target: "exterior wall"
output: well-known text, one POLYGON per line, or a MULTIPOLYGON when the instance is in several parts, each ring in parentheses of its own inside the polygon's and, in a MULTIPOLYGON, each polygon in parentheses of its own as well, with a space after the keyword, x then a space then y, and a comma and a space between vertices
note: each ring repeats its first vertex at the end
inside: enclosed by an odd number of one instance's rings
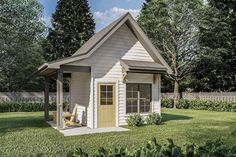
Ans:
POLYGON ((92 104, 90 104, 90 85, 91 77, 90 73, 80 72, 75 72, 71 74, 70 88, 71 100, 70 106, 71 106, 70 110, 73 110, 73 106, 76 104, 78 104, 77 112, 78 118, 79 121, 83 123, 81 124, 86 124, 89 126, 91 126, 92 122, 91 116, 87 116, 87 115, 91 115, 91 108, 92 104))
MULTIPOLYGON (((129 74, 128 74, 126 83, 145 83, 152 84, 152 112, 155 112, 160 113, 161 106, 160 95, 160 75, 156 75, 154 78, 153 74, 139 74, 131 73, 129 74)), ((119 125, 127 125, 126 120, 129 115, 130 114, 126 114, 126 84, 121 82, 119 85, 119 97, 120 101, 119 108, 119 125)), ((148 114, 143 114, 141 115, 145 116, 148 114)))
MULTIPOLYGON (((133 34, 125 23, 93 54, 90 58, 71 63, 69 65, 77 65, 88 64, 92 66, 92 76, 94 80, 94 85, 93 83, 94 88, 93 101, 94 106, 92 115, 94 116, 93 127, 97 128, 97 82, 112 82, 116 83, 116 89, 117 113, 116 111, 117 117, 117 121, 116 126, 125 124, 125 118, 126 114, 125 103, 126 105, 125 97, 126 89, 125 85, 122 81, 122 68, 120 64, 120 59, 134 60, 145 61, 149 61, 153 62, 154 61, 142 45, 133 34)), ((139 83, 146 82, 153 83, 153 74, 129 74, 128 81, 139 82, 139 83)), ((155 83, 153 91, 157 91, 158 86, 155 83)), ((154 107, 155 110, 160 107, 154 107)), ((161 105, 156 103, 154 104, 161 105)))

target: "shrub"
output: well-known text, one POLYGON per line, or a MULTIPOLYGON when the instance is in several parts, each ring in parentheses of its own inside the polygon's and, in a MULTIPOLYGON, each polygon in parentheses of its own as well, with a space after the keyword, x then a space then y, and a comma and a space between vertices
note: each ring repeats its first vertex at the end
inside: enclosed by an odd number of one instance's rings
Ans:
POLYGON ((154 113, 149 114, 146 118, 145 120, 148 125, 157 125, 161 123, 161 116, 157 113, 154 112, 154 113))
POLYGON ((162 99, 161 102, 161 106, 164 107, 169 108, 173 108, 174 100, 172 99, 162 99))
POLYGON ((143 117, 139 114, 134 114, 132 115, 131 115, 127 118, 127 122, 129 126, 140 126, 144 124, 144 122, 143 117))
MULTIPOLYGON (((0 112, 29 112, 44 111, 44 103, 42 102, 34 103, 36 102, 1 102, 0 105, 0 112)), ((56 103, 50 103, 49 106, 49 110, 51 111, 55 111, 56 109, 56 103)))
MULTIPOLYGON (((180 99, 179 104, 178 103, 177 108, 182 109, 191 109, 202 110, 217 111, 232 112, 236 112, 236 102, 217 101, 205 100, 194 100, 180 99)), ((162 102, 162 107, 172 108, 173 106, 173 99, 163 99, 162 102)))
POLYGON ((179 104, 175 107, 182 109, 188 109, 190 105, 190 101, 185 99, 180 99, 179 104))

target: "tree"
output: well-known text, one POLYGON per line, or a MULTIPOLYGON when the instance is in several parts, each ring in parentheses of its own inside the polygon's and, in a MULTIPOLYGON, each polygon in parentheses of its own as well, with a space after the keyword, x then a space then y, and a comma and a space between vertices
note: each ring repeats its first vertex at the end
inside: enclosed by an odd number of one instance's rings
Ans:
POLYGON ((41 19, 42 15, 42 7, 37 0, 1 0, 0 3, 0 54, 0 91, 11 91, 34 90, 40 90, 39 81, 32 74, 38 69, 36 68, 43 63, 42 49, 38 42, 42 36, 44 29, 43 23, 41 19))
POLYGON ((141 10, 140 16, 138 18, 138 22, 143 29, 154 44, 156 48, 158 48, 173 71, 173 75, 167 76, 174 81, 174 108, 177 104, 179 99, 179 84, 182 79, 187 75, 189 71, 197 49, 198 44, 197 43, 198 39, 197 37, 198 29, 196 26, 197 21, 196 16, 198 9, 202 6, 202 2, 199 0, 188 0, 190 1, 182 0, 152 0, 145 3, 145 7, 141 10))
POLYGON ((143 2, 142 10, 145 10, 147 6, 148 6, 151 1, 152 0, 145 0, 144 4, 143 2))
POLYGON ((200 29, 200 33, 199 40, 200 48, 197 54, 195 63, 192 72, 194 80, 192 84, 195 91, 235 91, 236 89, 236 31, 235 33, 236 27, 235 23, 236 19, 235 13, 236 5, 236 1, 232 0, 210 0, 205 10, 202 11, 201 22, 199 29, 200 29))
POLYGON ((47 46, 45 49, 45 58, 49 61, 66 57, 71 56, 77 50, 94 34, 95 26, 94 20, 90 11, 87 0, 59 0, 57 4, 56 11, 52 17, 52 24, 53 28, 49 30, 47 46))

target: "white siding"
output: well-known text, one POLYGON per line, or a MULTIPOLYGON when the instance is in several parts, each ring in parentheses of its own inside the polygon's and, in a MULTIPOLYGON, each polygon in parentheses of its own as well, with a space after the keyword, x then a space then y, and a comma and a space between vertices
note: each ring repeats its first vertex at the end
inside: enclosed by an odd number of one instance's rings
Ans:
MULTIPOLYGON (((118 116, 117 125, 121 125, 125 124, 125 102, 126 104, 125 97, 125 84, 122 83, 122 68, 120 64, 120 59, 134 60, 143 61, 154 61, 142 45, 133 34, 125 23, 91 56, 87 59, 81 60, 69 64, 72 65, 91 65, 93 70, 94 86, 94 121, 93 121, 95 128, 97 125, 97 103, 96 105, 97 99, 97 94, 96 96, 97 90, 97 82, 109 81, 117 83, 118 93, 117 92, 118 98, 118 107, 117 114, 118 116)), ((129 81, 138 82, 153 82, 153 75, 149 74, 150 75, 144 74, 135 74, 127 76, 129 81)), ((155 87, 157 86, 152 86, 155 87)))
MULTIPOLYGON (((156 79, 157 80, 153 81, 153 74, 139 74, 130 73, 127 77, 127 82, 125 83, 147 83, 152 84, 152 111, 155 112, 160 113, 160 92, 159 94, 160 88, 160 80, 159 82, 160 75, 156 75, 156 79)), ((122 83, 120 83, 119 100, 120 98, 119 111, 119 125, 126 125, 126 119, 128 115, 126 113, 126 85, 122 83)))
POLYGON ((75 72, 71 74, 70 88, 71 98, 71 111, 73 108, 74 104, 78 104, 78 111, 77 109, 78 120, 84 124, 88 124, 88 126, 91 126, 91 116, 86 116, 90 114, 91 114, 91 106, 93 106, 89 104, 90 102, 90 82, 91 78, 90 73, 80 72, 75 72))

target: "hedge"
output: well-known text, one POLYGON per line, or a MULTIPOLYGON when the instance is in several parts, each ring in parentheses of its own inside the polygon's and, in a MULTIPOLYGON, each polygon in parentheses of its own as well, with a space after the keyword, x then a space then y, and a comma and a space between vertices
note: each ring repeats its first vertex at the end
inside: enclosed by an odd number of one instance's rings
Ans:
MULTIPOLYGON (((180 99, 179 103, 176 107, 180 109, 191 109, 202 110, 217 111, 232 112, 236 112, 236 102, 217 101, 203 100, 194 100, 180 99)), ((172 100, 174 99, 163 99, 162 102, 162 107, 173 108, 174 101, 172 100)))
MULTIPOLYGON (((44 111, 44 103, 42 102, 34 103, 36 102, 1 102, 0 105, 0 112, 29 112, 44 111)), ((51 111, 55 111, 56 109, 56 103, 50 103, 49 106, 49 110, 51 111)))

